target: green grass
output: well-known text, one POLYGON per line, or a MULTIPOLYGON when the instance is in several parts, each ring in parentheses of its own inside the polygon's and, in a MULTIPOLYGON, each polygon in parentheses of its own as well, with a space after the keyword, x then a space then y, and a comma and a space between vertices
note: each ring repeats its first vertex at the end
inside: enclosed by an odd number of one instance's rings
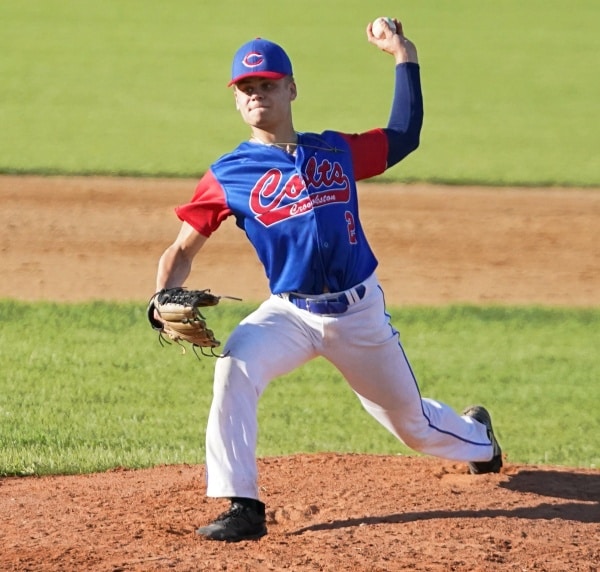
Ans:
MULTIPOLYGON (((178 346, 161 347, 146 322, 143 305, 96 302, 85 304, 28 303, 0 300, 0 475, 96 472, 114 467, 146 467, 166 463, 202 463, 204 458, 204 429, 211 397, 213 359, 197 360, 191 352, 182 355, 178 346)), ((474 402, 486 403, 494 416, 497 432, 510 462, 593 467, 600 466, 600 420, 598 416, 600 361, 600 310, 453 306, 444 308, 397 308, 392 313, 424 395, 437 398, 459 409, 474 402)), ((260 402, 259 456, 326 451, 389 454, 415 454, 400 444, 363 411, 353 393, 329 363, 319 359, 272 383, 260 402)), ((245 304, 224 305, 208 310, 216 332, 228 333, 252 307, 245 304)))
POLYGON ((382 0, 375 5, 359 0, 222 2, 218 3, 184 0, 174 3, 133 0, 8 0, 0 4, 0 125, 0 173, 85 173, 196 176, 206 170, 210 162, 248 136, 248 130, 235 111, 231 95, 226 88, 232 54, 243 41, 259 35, 283 43, 293 59, 300 93, 294 109, 298 130, 339 129, 358 132, 387 122, 392 84, 391 59, 366 43, 365 23, 384 13, 404 19, 407 35, 416 41, 421 59, 426 112, 421 149, 383 177, 388 180, 537 185, 600 185, 600 139, 599 74, 595 73, 600 45, 600 15, 596 0, 528 0, 505 0, 500 3, 447 0, 432 2, 382 0))

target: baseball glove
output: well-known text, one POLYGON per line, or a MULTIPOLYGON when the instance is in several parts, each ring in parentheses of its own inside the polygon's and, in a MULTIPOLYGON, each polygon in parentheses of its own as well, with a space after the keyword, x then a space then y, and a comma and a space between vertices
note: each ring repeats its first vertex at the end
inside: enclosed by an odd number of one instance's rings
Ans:
POLYGON ((200 312, 200 308, 217 305, 221 298, 210 293, 210 290, 191 290, 178 287, 162 289, 151 298, 147 310, 147 317, 153 329, 160 332, 160 339, 162 343, 164 333, 170 340, 179 344, 183 341, 189 342, 193 347, 208 348, 214 348, 219 346, 221 342, 216 339, 212 330, 207 328, 206 319, 200 312), (155 310, 159 317, 160 321, 155 318, 155 310))

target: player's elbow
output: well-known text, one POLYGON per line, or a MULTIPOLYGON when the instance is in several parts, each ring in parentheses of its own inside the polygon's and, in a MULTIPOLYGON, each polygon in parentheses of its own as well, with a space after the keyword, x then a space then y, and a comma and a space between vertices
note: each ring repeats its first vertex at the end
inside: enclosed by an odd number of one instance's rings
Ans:
POLYGON ((420 143, 420 132, 417 132, 413 134, 412 133, 410 138, 409 139, 408 150, 407 154, 409 154, 413 152, 419 147, 420 143))
POLYGON ((388 139, 389 143, 387 161, 388 168, 396 164, 418 148, 420 144, 420 129, 413 129, 403 132, 388 132, 388 139))

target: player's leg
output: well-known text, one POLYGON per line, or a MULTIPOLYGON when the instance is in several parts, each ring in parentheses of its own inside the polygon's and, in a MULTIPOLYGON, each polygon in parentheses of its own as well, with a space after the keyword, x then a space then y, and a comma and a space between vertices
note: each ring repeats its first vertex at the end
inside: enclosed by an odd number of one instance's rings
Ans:
POLYGON ((490 460, 493 451, 486 427, 471 418, 457 414, 451 407, 437 400, 421 397, 417 383, 401 347, 391 351, 368 351, 377 360, 370 363, 377 365, 366 370, 361 369, 360 364, 351 362, 339 368, 358 396, 365 409, 385 427, 404 443, 416 451, 449 459, 465 461, 465 462, 490 460))
POLYGON ((271 297, 235 329, 224 348, 225 357, 219 358, 215 367, 214 392, 207 428, 206 441, 207 496, 229 498, 231 507, 209 524, 197 529, 196 533, 204 538, 223 541, 235 541, 259 538, 267 533, 264 503, 259 500, 257 467, 255 453, 257 437, 257 408, 260 395, 274 377, 288 372, 315 356, 315 351, 308 332, 291 304, 279 298, 271 297))
POLYGON ((393 327, 385 310, 383 295, 380 288, 369 287, 365 298, 337 320, 332 320, 327 327, 326 337, 328 341, 323 353, 343 374, 369 413, 405 444, 417 451, 449 459, 471 462, 489 461, 494 454, 494 448, 485 425, 466 415, 460 415, 447 405, 432 399, 422 398, 415 376, 399 340, 399 334, 393 327))
POLYGON ((257 436, 257 407, 260 396, 271 380, 298 367, 316 355, 307 330, 293 306, 282 299, 271 297, 254 312, 244 319, 232 333, 224 348, 226 356, 218 359, 215 368, 213 398, 208 421, 206 437, 207 495, 214 497, 241 497, 258 499, 257 469, 255 455, 257 436))

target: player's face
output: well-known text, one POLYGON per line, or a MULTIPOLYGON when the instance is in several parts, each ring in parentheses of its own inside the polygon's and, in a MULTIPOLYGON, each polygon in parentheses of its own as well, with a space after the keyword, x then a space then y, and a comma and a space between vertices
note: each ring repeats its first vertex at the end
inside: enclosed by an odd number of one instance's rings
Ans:
POLYGON ((274 129, 283 122, 291 121, 291 103, 296 97, 296 86, 293 78, 288 77, 277 80, 261 77, 248 77, 235 84, 234 90, 236 106, 247 124, 267 130, 274 129))

